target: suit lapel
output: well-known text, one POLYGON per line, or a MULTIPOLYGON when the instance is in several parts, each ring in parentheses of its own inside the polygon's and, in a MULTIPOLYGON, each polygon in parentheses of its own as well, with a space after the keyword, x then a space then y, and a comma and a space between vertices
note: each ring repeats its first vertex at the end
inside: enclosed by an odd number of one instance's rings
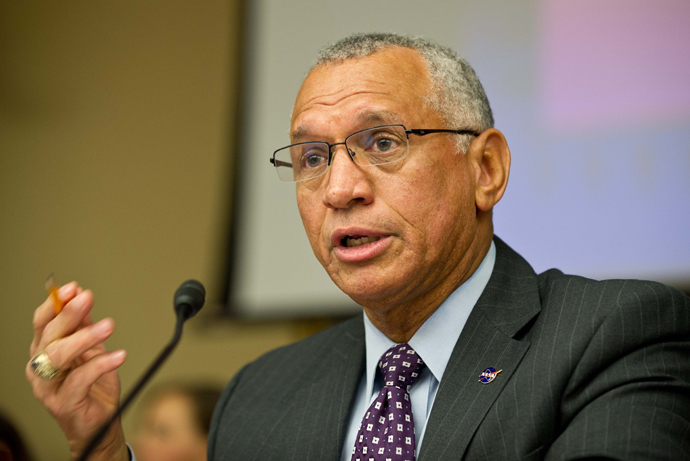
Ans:
POLYGON ((495 238, 497 252, 495 266, 488 284, 474 308, 457 342, 439 387, 427 424, 419 458, 420 461, 434 461, 446 459, 459 459, 465 451, 480 423, 511 377, 530 346, 530 342, 513 339, 540 311, 538 290, 536 275, 528 263, 499 239, 495 238), (489 366, 501 371, 492 382, 485 384, 479 382, 480 374, 489 366))
POLYGON ((298 438, 302 439, 295 446, 309 446, 308 453, 301 452, 297 459, 320 461, 327 459, 339 459, 345 434, 346 425, 350 418, 351 407, 365 364, 365 351, 363 326, 361 320, 355 321, 335 342, 326 357, 320 378, 316 380, 294 397, 297 404, 310 409, 308 417, 313 420, 312 430, 300 431, 298 438))

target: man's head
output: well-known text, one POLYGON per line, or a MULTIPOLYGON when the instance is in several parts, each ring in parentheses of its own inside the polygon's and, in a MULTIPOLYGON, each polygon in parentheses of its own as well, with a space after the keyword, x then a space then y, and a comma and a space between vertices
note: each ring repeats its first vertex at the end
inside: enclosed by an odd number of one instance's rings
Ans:
MULTIPOLYGON (((480 82, 470 64, 451 49, 434 42, 417 37, 379 33, 375 34, 354 34, 322 49, 319 53, 312 69, 320 65, 341 63, 347 60, 365 57, 384 49, 397 46, 411 49, 417 51, 425 62, 431 86, 425 98, 426 103, 441 114, 448 126, 461 126, 470 127, 480 132, 494 127, 494 120, 488 99, 480 82)), ((459 147, 464 151, 470 143, 468 137, 457 137, 459 147)))
MULTIPOLYGON (((358 36, 347 40, 360 43, 356 46, 334 45, 326 50, 305 79, 297 97, 291 121, 292 143, 315 141, 341 143, 352 133, 379 125, 399 124, 408 129, 473 129, 482 133, 471 139, 465 152, 458 150, 458 134, 436 133, 394 141, 409 144, 409 154, 398 162, 369 166, 357 165, 342 145, 334 146, 331 163, 325 175, 297 183, 297 199, 301 216, 314 252, 338 287, 371 312, 385 313, 402 306, 414 307, 428 317, 443 299, 469 277, 479 264, 488 249, 492 235, 491 209, 502 195, 507 181, 510 158, 503 136, 491 127, 491 113, 480 85, 470 67, 463 63, 464 80, 468 74, 477 84, 459 86, 481 94, 480 101, 468 102, 468 91, 464 91, 454 110, 445 110, 453 104, 437 79, 431 78, 429 61, 416 48, 384 43, 375 37, 358 36), (459 120, 449 121, 449 114, 462 114, 459 120), (361 45, 370 50, 354 52, 361 45)), ((384 144, 373 144, 372 149, 387 148, 389 141, 384 144)), ((427 50, 433 46, 421 42, 427 50)))

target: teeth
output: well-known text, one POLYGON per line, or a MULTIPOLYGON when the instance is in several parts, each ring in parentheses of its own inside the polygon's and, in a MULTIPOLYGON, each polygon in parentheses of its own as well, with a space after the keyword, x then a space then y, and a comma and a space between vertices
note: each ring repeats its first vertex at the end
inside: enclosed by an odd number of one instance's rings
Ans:
POLYGON ((367 236, 365 237, 356 238, 350 237, 346 237, 345 242, 345 247, 353 247, 358 246, 377 241, 381 238, 377 236, 367 236))

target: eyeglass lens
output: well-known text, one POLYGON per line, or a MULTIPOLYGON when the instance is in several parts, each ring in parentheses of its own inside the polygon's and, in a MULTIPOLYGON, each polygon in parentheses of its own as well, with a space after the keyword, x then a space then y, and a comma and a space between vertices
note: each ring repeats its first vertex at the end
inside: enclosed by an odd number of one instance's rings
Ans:
MULTIPOLYGON (((399 125, 392 125, 371 128, 354 133, 345 139, 345 144, 351 157, 360 166, 380 165, 397 161, 405 157, 408 151, 407 135, 403 126, 399 125)), ((329 164, 330 145, 324 142, 308 142, 289 146, 275 152, 274 163, 281 180, 289 182, 301 181, 319 176, 325 173, 329 164)))

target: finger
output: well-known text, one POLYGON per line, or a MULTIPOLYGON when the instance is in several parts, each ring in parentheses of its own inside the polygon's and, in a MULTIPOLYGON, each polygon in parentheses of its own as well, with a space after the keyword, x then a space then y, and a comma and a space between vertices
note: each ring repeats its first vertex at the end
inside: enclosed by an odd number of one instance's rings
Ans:
POLYGON ((81 329, 90 325, 94 323, 91 315, 90 311, 82 320, 77 328, 77 330, 81 329))
MULTIPOLYGON (((52 363, 58 368, 62 370, 66 370, 70 368, 75 360, 89 350, 98 346, 102 346, 103 342, 114 332, 114 323, 112 319, 106 318, 92 325, 83 328, 68 336, 56 340, 45 346, 45 351, 52 363)), ((99 352, 105 351, 105 347, 100 347, 99 352)))
MULTIPOLYGON (((51 296, 48 296, 44 303, 39 306, 34 312, 33 320, 34 336, 35 341, 37 344, 43 331, 43 330, 48 323, 55 318, 55 307, 51 296)), ((81 290, 81 289, 76 282, 71 282, 61 287, 58 291, 58 296, 63 303, 66 303, 72 300, 81 290)))
POLYGON ((74 360, 74 366, 79 366, 86 362, 95 356, 103 353, 107 352, 105 347, 103 343, 101 343, 88 350, 74 360))
MULTIPOLYGON (((124 363, 127 353, 123 350, 116 351, 99 354, 93 357, 85 363, 69 373, 57 393, 56 397, 68 406, 74 406, 78 404, 88 397, 92 385, 104 375, 115 370, 124 363)), ((118 396, 113 396, 116 401, 118 396)))
POLYGON ((50 380, 43 379, 35 373, 30 360, 25 367, 25 374, 32 388, 34 394, 36 398, 43 402, 58 388, 62 379, 58 378, 50 380))
MULTIPOLYGON (((73 366, 78 366, 84 363, 94 356, 101 353, 106 352, 106 348, 103 342, 96 344, 85 352, 76 358, 73 363, 73 366)), ((82 321, 80 325, 77 329, 77 331, 87 327, 93 323, 90 313, 82 321)))
POLYGON ((47 345, 56 340, 74 333, 92 308, 93 302, 93 295, 90 290, 86 290, 75 297, 65 305, 62 312, 45 326, 38 342, 38 351, 44 349, 47 345))
MULTIPOLYGON (((78 331, 91 325, 94 323, 90 313, 84 317, 75 331, 78 331)), ((104 344, 96 345, 94 347, 98 352, 98 353, 106 351, 104 344)), ((32 357, 41 350, 38 348, 38 344, 36 344, 36 351, 34 351, 33 342, 32 345, 32 357)))

